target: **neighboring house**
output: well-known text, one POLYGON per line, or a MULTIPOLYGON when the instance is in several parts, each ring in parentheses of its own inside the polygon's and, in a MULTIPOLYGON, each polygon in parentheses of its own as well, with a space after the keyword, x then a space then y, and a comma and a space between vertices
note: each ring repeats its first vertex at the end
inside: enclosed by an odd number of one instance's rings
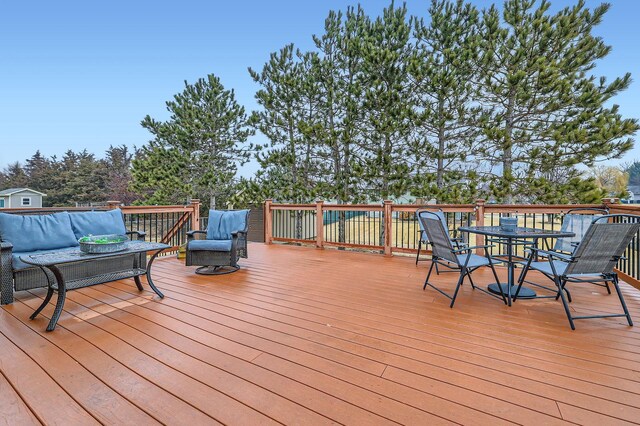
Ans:
POLYGON ((46 194, 27 188, 11 188, 0 191, 0 208, 42 208, 42 199, 46 194))

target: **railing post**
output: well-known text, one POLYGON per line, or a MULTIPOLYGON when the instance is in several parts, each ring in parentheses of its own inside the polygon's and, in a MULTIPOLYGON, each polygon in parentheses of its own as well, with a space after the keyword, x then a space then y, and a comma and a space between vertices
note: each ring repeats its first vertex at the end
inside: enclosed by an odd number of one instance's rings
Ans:
MULTIPOLYGON (((485 206, 485 199, 477 199, 476 202, 476 208, 475 206, 476 214, 476 226, 484 226, 485 206)), ((481 246, 485 244, 485 236, 478 234, 476 234, 476 245, 481 246)), ((484 249, 478 248, 476 251, 478 255, 484 255, 484 249)))
POLYGON ((316 203, 316 248, 324 248, 324 225, 323 208, 324 200, 317 200, 316 203))
POLYGON ((111 201, 107 201, 107 208, 110 210, 120 207, 121 203, 122 202, 118 201, 110 200, 111 201))
POLYGON ((384 200, 383 209, 383 215, 384 237, 384 256, 392 256, 392 241, 391 237, 392 225, 392 212, 393 202, 390 200, 384 200))
POLYGON ((607 198, 603 198, 602 200, 602 204, 606 207, 610 209, 612 204, 613 205, 616 204, 620 204, 620 199, 618 198, 611 197, 607 198))
POLYGON ((273 228, 271 205, 273 201, 272 199, 266 199, 264 205, 264 216, 265 244, 272 244, 273 233, 272 226, 273 228))
POLYGON ((191 202, 191 206, 193 210, 191 214, 192 224, 191 223, 192 230, 200 230, 200 200, 198 199, 192 199, 191 202))

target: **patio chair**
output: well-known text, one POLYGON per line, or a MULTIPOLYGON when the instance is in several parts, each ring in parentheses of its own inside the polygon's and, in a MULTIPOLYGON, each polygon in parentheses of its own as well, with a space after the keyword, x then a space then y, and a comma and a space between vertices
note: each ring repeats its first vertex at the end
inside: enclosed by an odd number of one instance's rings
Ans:
MULTIPOLYGON (((419 209, 415 212, 418 224, 420 229, 418 231, 420 235, 418 243, 418 250, 416 258, 416 266, 420 260, 421 262, 420 255, 422 246, 428 247, 429 243, 429 240, 424 227, 420 219, 420 215, 424 212, 430 212, 435 213, 442 222, 448 230, 448 226, 444 212, 439 208, 434 208, 432 209, 419 209)), ((454 231, 454 238, 450 238, 453 244, 456 248, 462 248, 465 244, 464 239, 455 237, 455 229, 454 231)), ((436 273, 440 274, 439 273, 438 269, 436 264, 436 273)))
MULTIPOLYGON (((609 213, 608 208, 575 208, 567 211, 562 220, 561 231, 572 232, 576 235, 572 237, 565 237, 556 239, 553 247, 549 247, 548 240, 543 241, 547 250, 562 254, 572 254, 580 243, 594 219, 599 218, 609 213)), ((603 282, 593 282, 592 284, 604 287, 610 295, 612 293, 607 281, 603 282)), ((548 290, 554 290, 542 285, 527 281, 527 283, 548 290)), ((571 293, 566 289, 564 290, 570 303, 571 301, 571 293)), ((538 256, 544 258, 548 257, 540 252, 538 256)), ((524 269, 520 275, 525 274, 524 269)), ((523 261, 521 264, 527 263, 523 261)))
POLYGON ((570 254, 574 251, 584 236, 594 219, 609 214, 609 210, 605 208, 575 208, 567 211, 562 220, 561 231, 572 232, 576 235, 572 237, 557 238, 553 247, 552 251, 570 254))
POLYGON ((558 252, 543 250, 533 247, 529 249, 531 253, 520 277, 514 300, 516 300, 528 270, 535 270, 552 279, 556 287, 556 299, 561 299, 571 327, 575 331, 574 320, 578 319, 620 317, 626 317, 628 324, 633 325, 629 312, 618 284, 618 276, 614 269, 629 244, 640 228, 640 216, 620 214, 606 215, 595 218, 574 252, 569 255, 558 252), (623 309, 624 314, 612 314, 577 316, 572 316, 564 290, 567 283, 593 283, 596 282, 611 282, 615 289, 623 309), (549 261, 533 261, 539 253, 547 257, 549 261), (608 223, 611 218, 616 219, 617 223, 608 223))
POLYGON ((249 210, 230 210, 226 211, 210 210, 207 231, 191 231, 187 232, 186 266, 201 266, 194 272, 205 275, 220 275, 235 272, 240 268, 237 262, 239 258, 247 258, 247 237, 249 217, 249 210), (205 239, 196 239, 196 235, 206 235, 205 239))
MULTIPOLYGON (((479 248, 489 248, 489 245, 469 247, 456 248, 449 236, 447 229, 440 217, 436 212, 426 211, 422 211, 419 218, 423 228, 427 234, 429 242, 432 247, 432 262, 423 287, 424 291, 428 285, 451 300, 450 307, 453 308, 457 296, 460 288, 467 276, 473 289, 478 289, 493 297, 500 297, 474 285, 471 274, 480 267, 489 266, 493 273, 495 280, 499 284, 500 282, 491 259, 488 255, 488 251, 485 250, 486 256, 481 256, 473 253, 472 250, 479 248), (447 268, 459 270, 460 274, 453 295, 448 294, 429 282, 429 279, 433 270, 435 265, 440 265, 447 268)), ((502 291, 502 286, 499 285, 502 301, 507 305, 507 300, 505 295, 502 291)))

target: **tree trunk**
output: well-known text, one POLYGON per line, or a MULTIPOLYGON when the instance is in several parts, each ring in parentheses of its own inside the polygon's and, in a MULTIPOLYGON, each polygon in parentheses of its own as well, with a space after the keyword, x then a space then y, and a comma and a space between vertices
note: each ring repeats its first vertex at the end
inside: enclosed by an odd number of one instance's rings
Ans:
POLYGON ((513 134, 515 99, 515 90, 511 89, 507 107, 507 110, 505 120, 505 137, 503 147, 503 156, 502 160, 503 166, 503 179, 508 186, 506 190, 505 201, 508 204, 512 204, 514 200, 513 187, 512 188, 513 168, 513 134))
POLYGON ((443 187, 444 183, 444 164, 445 142, 445 124, 442 118, 444 114, 444 101, 440 100, 438 107, 438 115, 440 122, 438 126, 438 146, 437 167, 436 184, 439 189, 443 187))

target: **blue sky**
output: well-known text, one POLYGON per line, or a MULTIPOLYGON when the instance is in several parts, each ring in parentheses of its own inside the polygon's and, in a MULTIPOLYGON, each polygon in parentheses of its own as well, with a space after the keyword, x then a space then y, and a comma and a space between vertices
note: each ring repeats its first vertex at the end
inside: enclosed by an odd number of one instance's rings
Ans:
MULTIPOLYGON (((101 156, 109 145, 144 145, 150 136, 138 123, 147 114, 157 119, 167 119, 164 102, 183 89, 183 80, 191 82, 210 73, 218 75, 226 87, 235 89, 239 100, 249 111, 257 107, 253 96, 257 88, 248 74, 247 67, 260 69, 272 52, 291 42, 304 50, 312 47, 311 34, 321 34, 324 20, 329 10, 342 10, 358 2, 347 0, 321 0, 149 1, 3 1, 0 10, 0 168, 14 161, 24 161, 38 149, 47 156, 60 155, 67 149, 86 149, 101 156)), ((616 99, 626 117, 640 117, 640 0, 610 0, 612 8, 596 31, 614 50, 597 68, 597 73, 611 78, 630 71, 635 80, 630 89, 616 99)), ((378 15, 389 0, 364 0, 360 2, 370 15, 378 15)), ((407 0, 410 13, 425 16, 429 0, 407 0)), ((623 162, 640 158, 640 141, 638 147, 624 157, 623 162)), ((576 3, 568 0, 554 0, 553 9, 576 3)), ((488 7, 493 1, 472 0, 479 8, 488 7)), ((596 7, 601 1, 586 0, 589 7, 596 7)), ((243 174, 250 174, 255 166, 243 169, 243 174)))

